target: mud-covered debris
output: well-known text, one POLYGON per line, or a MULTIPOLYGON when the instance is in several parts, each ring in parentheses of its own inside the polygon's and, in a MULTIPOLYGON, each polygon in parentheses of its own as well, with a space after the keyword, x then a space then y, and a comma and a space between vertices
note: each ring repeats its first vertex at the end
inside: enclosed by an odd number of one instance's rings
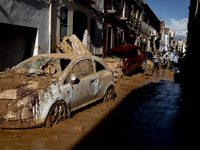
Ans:
POLYGON ((76 35, 73 35, 69 37, 66 36, 64 37, 62 42, 58 45, 59 49, 58 53, 66 53, 77 54, 92 55, 90 52, 80 40, 76 35))

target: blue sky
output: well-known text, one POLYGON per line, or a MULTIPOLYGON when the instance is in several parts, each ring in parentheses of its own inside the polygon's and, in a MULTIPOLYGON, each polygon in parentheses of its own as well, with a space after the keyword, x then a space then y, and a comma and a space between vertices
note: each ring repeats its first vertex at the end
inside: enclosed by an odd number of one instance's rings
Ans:
POLYGON ((176 31, 176 35, 179 35, 186 36, 187 28, 188 18, 189 13, 189 9, 188 8, 190 4, 190 0, 144 0, 154 12, 160 20, 164 20, 165 22, 165 27, 169 27, 170 29, 171 30, 176 31))

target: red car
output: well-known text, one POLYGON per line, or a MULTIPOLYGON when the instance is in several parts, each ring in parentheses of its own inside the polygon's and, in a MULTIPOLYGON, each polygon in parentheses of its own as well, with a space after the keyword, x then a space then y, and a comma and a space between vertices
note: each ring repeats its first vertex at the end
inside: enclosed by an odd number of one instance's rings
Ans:
POLYGON ((103 55, 103 59, 105 62, 109 70, 110 69, 112 71, 114 76, 116 77, 120 77, 122 76, 130 73, 136 69, 140 68, 143 70, 147 69, 146 68, 146 56, 145 51, 140 48, 139 46, 135 45, 122 45, 113 48, 109 50, 103 55))

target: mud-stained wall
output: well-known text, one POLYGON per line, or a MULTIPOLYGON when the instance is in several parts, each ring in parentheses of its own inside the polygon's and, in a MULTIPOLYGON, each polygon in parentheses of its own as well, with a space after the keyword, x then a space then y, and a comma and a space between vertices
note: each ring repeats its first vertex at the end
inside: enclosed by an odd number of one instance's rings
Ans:
MULTIPOLYGON (((0 0, 0 23, 15 25, 19 26, 35 28, 37 29, 36 43, 34 50, 34 54, 40 54, 49 53, 48 48, 48 42, 49 44, 48 37, 48 26, 49 6, 48 1, 42 0, 0 0)), ((0 30, 4 30, 2 29, 0 29, 0 30)))

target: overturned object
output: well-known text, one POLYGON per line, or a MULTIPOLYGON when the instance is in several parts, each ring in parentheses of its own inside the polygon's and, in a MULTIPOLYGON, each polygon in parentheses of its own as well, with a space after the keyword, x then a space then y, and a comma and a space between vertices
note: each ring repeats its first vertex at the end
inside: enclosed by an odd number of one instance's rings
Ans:
POLYGON ((92 55, 91 53, 79 39, 76 35, 73 35, 69 37, 65 36, 63 39, 63 40, 58 47, 59 47, 59 49, 58 53, 66 53, 77 54, 92 55))

